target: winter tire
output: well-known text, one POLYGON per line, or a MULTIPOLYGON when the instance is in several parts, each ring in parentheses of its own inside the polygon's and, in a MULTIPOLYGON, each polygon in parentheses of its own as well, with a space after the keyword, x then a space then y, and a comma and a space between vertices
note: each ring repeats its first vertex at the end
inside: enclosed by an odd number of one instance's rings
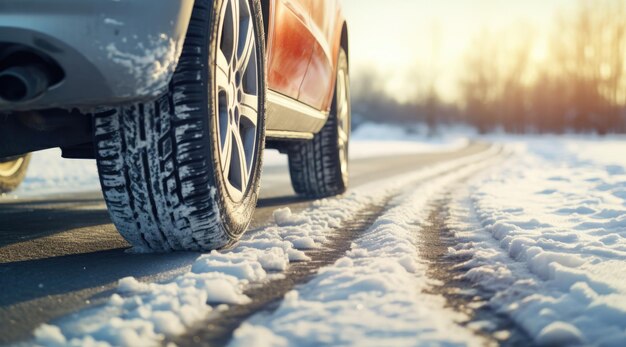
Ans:
POLYGON ((8 193, 16 189, 21 184, 25 177, 30 160, 30 154, 16 158, 11 158, 10 160, 0 159, 0 194, 4 193, 8 193))
POLYGON ((262 15, 259 0, 196 0, 182 54, 167 93, 154 101, 121 107, 94 116, 96 153, 102 188, 113 221, 120 233, 139 251, 206 251, 223 247, 238 239, 249 225, 257 202, 262 155, 265 139, 265 59, 262 15))
POLYGON ((350 90, 348 60, 346 52, 341 48, 339 55, 336 80, 335 93, 328 120, 321 132, 316 135, 313 140, 293 145, 288 152, 290 173, 293 188, 297 193, 308 197, 319 198, 340 194, 346 191, 349 179, 348 158, 351 113, 350 106, 350 90))

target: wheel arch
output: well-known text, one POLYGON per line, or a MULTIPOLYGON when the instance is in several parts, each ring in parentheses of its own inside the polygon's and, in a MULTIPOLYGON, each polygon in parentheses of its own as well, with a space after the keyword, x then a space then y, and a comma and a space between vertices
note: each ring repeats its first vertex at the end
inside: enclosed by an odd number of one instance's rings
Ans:
POLYGON ((347 22, 345 20, 342 25, 341 37, 340 42, 340 47, 343 48, 346 53, 348 60, 348 66, 350 62, 349 45, 349 39, 347 22))
POLYGON ((267 48, 267 46, 269 31, 270 26, 269 25, 272 8, 273 0, 260 0, 261 6, 262 15, 264 31, 265 36, 266 40, 265 40, 267 48))

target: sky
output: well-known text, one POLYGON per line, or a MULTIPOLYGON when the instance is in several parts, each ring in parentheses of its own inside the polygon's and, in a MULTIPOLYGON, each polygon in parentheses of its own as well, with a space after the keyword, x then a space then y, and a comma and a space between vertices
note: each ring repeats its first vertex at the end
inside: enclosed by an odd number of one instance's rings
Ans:
MULTIPOLYGON (((462 73, 462 60, 474 40, 486 31, 497 32, 511 29, 517 23, 530 29, 517 35, 534 35, 539 43, 534 55, 536 59, 542 59, 541 43, 547 38, 553 20, 558 13, 577 3, 573 0, 380 0, 342 0, 349 26, 352 73, 359 74, 367 70, 379 71, 385 77, 380 87, 392 94, 399 100, 407 100, 420 89, 434 81, 437 90, 446 101, 457 101, 456 85, 462 73)), ((352 80, 358 81, 358 76, 352 80)))

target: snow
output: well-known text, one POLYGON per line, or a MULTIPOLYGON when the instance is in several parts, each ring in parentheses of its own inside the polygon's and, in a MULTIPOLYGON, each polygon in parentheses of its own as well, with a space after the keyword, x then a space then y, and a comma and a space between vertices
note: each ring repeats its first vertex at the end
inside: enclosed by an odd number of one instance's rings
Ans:
MULTIPOLYGON (((508 315, 539 345, 593 345, 626 346, 626 212, 626 141, 620 137, 568 136, 512 137, 492 136, 490 140, 503 143, 513 151, 508 160, 475 179, 463 189, 453 189, 448 226, 455 232, 458 244, 449 251, 451 256, 471 256, 469 260, 457 266, 466 272, 463 276, 494 294, 489 304, 495 311, 508 315)), ((250 340, 256 330, 264 335, 271 331, 278 341, 287 340, 290 345, 344 344, 401 345, 437 343, 477 344, 466 331, 451 333, 446 340, 439 334, 438 323, 450 331, 456 327, 453 313, 442 308, 441 297, 429 297, 418 289, 411 292, 417 301, 398 299, 409 297, 404 288, 424 288, 433 282, 424 277, 424 262, 414 248, 416 233, 407 233, 407 214, 415 221, 424 220, 426 201, 414 200, 404 195, 404 201, 381 217, 377 223, 354 243, 351 250, 333 266, 321 270, 315 279, 287 295, 279 309, 271 315, 258 315, 241 327, 241 335, 250 340), (424 324, 423 314, 430 319, 427 331, 435 337, 423 333, 418 336, 402 324, 409 322, 414 330, 424 324), (384 247, 394 236, 409 243, 395 245, 385 252, 384 247), (406 214, 391 215, 404 207, 411 206, 406 214)), ((419 188, 407 190, 422 199, 436 199, 438 194, 428 194, 419 188)), ((483 322, 475 322, 467 326, 478 330, 483 322)), ((237 334, 232 345, 241 344, 237 334)))
POLYGON ((536 341, 541 345, 547 345, 551 346, 558 345, 581 345, 586 342, 576 327, 575 327, 570 324, 562 322, 553 322, 541 330, 536 341))
POLYGON ((231 344, 232 347, 248 347, 252 346, 261 347, 284 347, 288 346, 288 341, 284 338, 275 335, 273 332, 266 328, 262 327, 254 326, 244 323, 234 334, 234 343, 231 344))
MULTIPOLYGON (((169 37, 165 34, 160 34, 157 38, 149 35, 140 39, 132 37, 134 42, 129 43, 123 42, 119 48, 120 43, 109 43, 108 45, 101 47, 103 54, 112 62, 119 65, 125 69, 129 75, 142 82, 136 84, 141 87, 135 93, 144 96, 157 96, 165 90, 175 69, 183 47, 183 41, 175 38, 169 37)), ((115 23, 105 20, 106 24, 124 24, 122 23, 115 23)))
POLYGON ((385 124, 365 123, 356 129, 352 134, 350 146, 350 157, 354 159, 377 157, 393 154, 398 155, 406 154, 448 152, 455 151, 467 146, 469 143, 469 133, 464 132, 460 129, 431 136, 428 136, 425 129, 413 127, 401 127, 385 124))
MULTIPOLYGON (((626 346, 626 155, 626 138, 617 136, 517 136, 495 135, 478 138, 502 144, 508 159, 496 163, 488 159, 496 150, 357 187, 344 196, 317 201, 298 214, 287 208, 276 209, 269 224, 250 231, 232 250, 200 255, 189 272, 163 283, 145 283, 133 277, 119 280, 117 289, 103 306, 92 307, 37 328, 34 343, 45 346, 106 346, 159 345, 163 338, 180 335, 199 322, 232 306, 249 303, 246 289, 282 277, 292 263, 311 260, 305 251, 325 248, 333 230, 369 206, 391 199, 387 207, 372 226, 359 234, 343 257, 332 265, 322 268, 311 280, 288 293, 276 311, 253 316, 236 330, 231 346, 395 345, 482 345, 487 342, 476 331, 492 322, 480 321, 461 326, 469 317, 450 308, 443 297, 427 290, 440 283, 426 275, 430 263, 420 251, 420 231, 426 224, 434 201, 449 201, 446 225, 455 235, 449 256, 462 259, 457 266, 462 276, 490 294, 489 307, 498 313, 509 317, 539 345, 583 345, 626 346)), ((366 125, 356 130, 351 147, 353 158, 450 150, 465 146, 472 134, 451 131, 433 138, 391 127, 366 125)), ((58 149, 34 154, 29 175, 15 196, 27 196, 100 189, 94 162, 61 160, 58 149)), ((284 165, 284 156, 269 154, 268 165, 284 165)), ((499 339, 508 333, 501 330, 499 339)))
POLYGON ((273 214, 274 219, 277 225, 282 226, 291 226, 300 224, 304 224, 310 221, 303 216, 293 215, 289 206, 284 208, 280 208, 274 211, 273 214))
POLYGON ((119 21, 112 18, 105 18, 104 21, 104 23, 108 25, 119 26, 124 26, 124 23, 119 21))
MULTIPOLYGON (((358 212, 389 197, 397 195, 408 184, 415 184, 427 177, 439 176, 492 154, 485 153, 440 165, 391 180, 364 185, 339 198, 318 200, 309 208, 297 214, 285 209, 278 210, 274 215, 276 222, 248 233, 232 250, 201 255, 192 266, 191 271, 164 283, 144 283, 130 277, 119 280, 117 291, 104 305, 87 309, 38 328, 35 332, 36 343, 42 345, 55 345, 50 341, 64 341, 62 345, 80 345, 96 342, 103 345, 128 346, 136 345, 140 340, 143 345, 158 344, 163 338, 177 336, 211 314, 219 314, 220 307, 248 303, 252 299, 245 295, 245 287, 278 278, 291 262, 311 260, 302 250, 324 245, 335 228, 358 212)), ((376 337, 375 341, 387 341, 406 344, 420 334, 429 334, 433 340, 447 338, 453 314, 434 321, 430 317, 433 311, 444 310, 442 299, 419 298, 414 290, 421 284, 414 276, 418 266, 411 249, 414 235, 406 224, 410 215, 399 226, 393 227, 393 219, 414 210, 412 200, 378 221, 372 239, 384 240, 388 233, 397 234, 386 242, 355 243, 352 255, 369 255, 361 259, 342 259, 334 265, 341 269, 356 269, 345 274, 331 269, 324 270, 316 282, 325 287, 327 302, 331 307, 343 299, 336 308, 342 311, 351 309, 356 302, 366 302, 370 319, 361 323, 356 315, 351 318, 353 324, 370 324, 354 333, 364 339, 375 338, 367 330, 382 332, 380 326, 390 330, 395 324, 380 325, 385 319, 375 316, 383 314, 399 323, 406 319, 393 312, 397 309, 408 314, 415 309, 419 309, 410 320, 398 326, 400 333, 414 332, 412 337, 398 337, 391 333, 376 337), (337 280, 343 289, 330 296, 328 290, 337 280), (378 277, 388 271, 387 277, 378 277), (352 295, 353 290, 362 293, 352 295), (423 300, 430 302, 425 307, 423 300)), ((266 335, 268 330, 253 328, 236 334, 244 339, 252 334, 266 335)), ((412 195, 412 199, 423 200, 422 193, 434 188, 430 186, 412 195)), ((298 303, 300 299, 291 294, 286 302, 298 303)), ((333 332, 338 333, 342 331, 339 320, 333 332)), ((314 322, 303 321, 304 325, 311 322, 310 331, 316 330, 314 322)), ((275 337, 277 344, 285 340, 275 337)), ((459 328, 459 342, 463 335, 459 328)), ((440 186, 446 185, 443 178, 440 186)))
POLYGON ((25 180, 19 188, 14 192, 8 195, 12 197, 25 197, 40 196, 58 193, 72 193, 90 191, 96 191, 100 189, 100 185, 95 161, 62 159, 60 149, 51 149, 33 153, 25 180))
POLYGON ((489 164, 488 162, 473 163, 479 158, 483 159, 489 153, 453 163, 461 168, 453 171, 449 165, 442 165, 413 176, 411 181, 405 178, 400 180, 403 193, 392 200, 388 209, 372 226, 355 240, 349 252, 332 266, 321 269, 312 281, 288 293, 279 308, 271 314, 262 313, 251 319, 236 330, 231 346, 242 346, 251 341, 268 340, 277 342, 269 345, 281 346, 286 341, 293 346, 344 345, 372 346, 454 345, 482 345, 487 341, 456 324, 460 314, 447 309, 442 297, 424 293, 432 281, 426 277, 427 264, 420 260, 420 254, 416 246, 419 242, 419 227, 426 223, 429 214, 428 201, 456 180, 489 164), (439 177, 423 185, 423 179, 429 174, 439 177))
POLYGON ((457 192, 452 204, 450 228, 456 231, 459 244, 450 251, 454 255, 471 255, 472 259, 458 266, 467 269, 465 277, 496 293, 489 303, 498 310, 507 313, 540 345, 590 344, 595 345, 626 345, 626 270, 623 265, 626 258, 626 201, 626 158, 615 154, 624 152, 625 141, 564 138, 534 138, 521 141, 509 140, 509 145, 517 148, 516 153, 504 164, 472 182, 467 190, 457 192))
MULTIPOLYGON (((455 129, 430 136, 423 127, 402 127, 394 125, 371 123, 365 123, 353 130, 350 140, 349 155, 351 159, 361 159, 379 157, 390 155, 406 155, 424 153, 440 153, 456 151, 467 146, 473 133, 467 129, 455 129)), ((288 157, 275 151, 265 151, 264 163, 269 166, 286 165, 288 157)))

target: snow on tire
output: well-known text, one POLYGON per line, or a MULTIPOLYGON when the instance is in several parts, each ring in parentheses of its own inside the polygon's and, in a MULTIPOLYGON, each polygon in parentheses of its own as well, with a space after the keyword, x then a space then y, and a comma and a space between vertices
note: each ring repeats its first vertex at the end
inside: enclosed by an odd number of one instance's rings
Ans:
POLYGON ((253 215, 257 200, 265 129, 264 112, 265 107, 264 42, 260 4, 258 0, 197 0, 180 60, 167 92, 156 100, 123 107, 96 114, 94 119, 96 154, 102 189, 112 220, 121 234, 139 251, 202 251, 220 248, 238 239, 246 229, 253 215), (238 93, 239 98, 224 92, 225 87, 238 93))

